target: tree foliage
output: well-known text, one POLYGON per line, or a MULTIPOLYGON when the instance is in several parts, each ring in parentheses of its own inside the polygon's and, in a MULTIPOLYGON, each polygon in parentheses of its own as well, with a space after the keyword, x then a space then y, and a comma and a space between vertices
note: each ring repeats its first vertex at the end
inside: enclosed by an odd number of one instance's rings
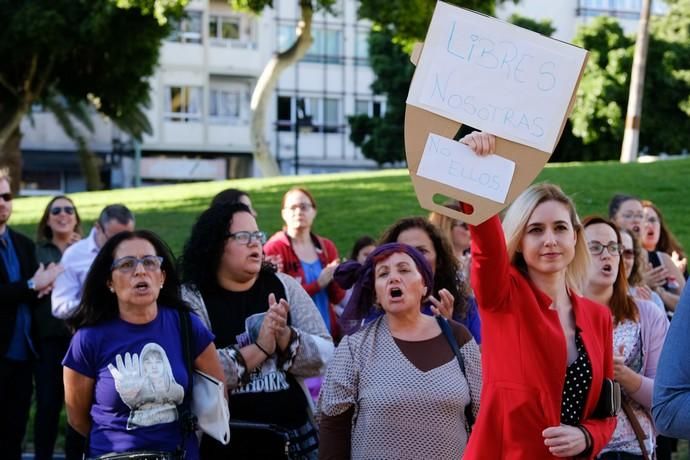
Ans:
MULTIPOLYGON (((11 156, 16 153, 5 148, 6 140, 18 130, 19 123, 35 102, 50 102, 49 98, 57 94, 67 102, 68 106, 75 107, 88 101, 101 113, 120 123, 132 119, 132 114, 141 113, 141 105, 148 103, 150 87, 147 78, 155 71, 161 42, 169 33, 168 17, 181 15, 187 0, 40 0, 28 2, 0 0, 0 131, 0 165, 12 162, 11 156)), ((139 123, 132 133, 139 138, 148 125, 139 123)), ((15 168, 13 175, 20 173, 15 168)))
MULTIPOLYGON (((635 43, 634 37, 627 36, 615 19, 600 17, 578 30, 573 42, 589 50, 590 57, 577 94, 577 101, 571 116, 572 134, 582 142, 582 148, 578 151, 571 151, 560 159, 573 160, 611 160, 619 157, 623 137, 632 63, 635 43)), ((690 0, 680 0, 672 3, 669 13, 663 17, 653 18, 647 59, 645 85, 640 130, 640 148, 653 154, 661 152, 676 153, 688 147, 688 133, 690 129, 690 39, 690 0)))
MULTIPOLYGON (((386 113, 381 117, 370 117, 366 115, 358 115, 349 117, 351 131, 350 140, 361 149, 364 156, 375 161, 380 165, 403 161, 405 157, 403 130, 404 126, 405 102, 414 69, 409 57, 409 53, 413 44, 424 39, 437 1, 430 0, 361 0, 358 13, 360 17, 371 20, 375 25, 369 37, 369 61, 376 78, 371 87, 374 94, 387 96, 386 113)), ((493 15, 495 4, 494 0, 453 0, 448 3, 493 15)))

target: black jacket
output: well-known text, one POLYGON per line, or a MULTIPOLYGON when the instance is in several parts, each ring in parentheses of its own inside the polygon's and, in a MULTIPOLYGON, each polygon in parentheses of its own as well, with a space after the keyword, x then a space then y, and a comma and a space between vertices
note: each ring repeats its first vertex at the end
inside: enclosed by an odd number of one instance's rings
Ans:
POLYGON ((9 232, 20 266, 21 279, 13 283, 9 283, 8 272, 1 257, 0 260, 0 357, 5 355, 14 331, 17 311, 20 304, 34 305, 37 299, 37 293, 27 287, 27 281, 33 276, 38 266, 35 256, 35 245, 29 238, 12 230, 8 227, 6 231, 9 232))

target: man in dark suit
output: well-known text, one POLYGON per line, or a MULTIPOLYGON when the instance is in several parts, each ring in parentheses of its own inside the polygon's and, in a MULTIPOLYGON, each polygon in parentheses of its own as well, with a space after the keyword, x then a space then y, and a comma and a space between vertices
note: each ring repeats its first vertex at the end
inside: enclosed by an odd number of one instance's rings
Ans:
POLYGON ((61 270, 61 266, 52 264, 47 267, 38 266, 35 257, 35 246, 31 240, 9 228, 7 224, 12 212, 12 196, 9 177, 5 170, 0 170, 0 451, 4 459, 20 460, 21 456, 21 446, 25 431, 29 411, 32 392, 32 361, 35 355, 32 339, 30 310, 38 298, 50 292, 53 282, 61 270))

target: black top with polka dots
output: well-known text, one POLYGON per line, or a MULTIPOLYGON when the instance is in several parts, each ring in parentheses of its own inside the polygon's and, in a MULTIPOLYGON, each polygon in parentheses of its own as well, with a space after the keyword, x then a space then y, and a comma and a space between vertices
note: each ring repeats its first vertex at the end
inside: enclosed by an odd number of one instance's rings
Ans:
POLYGON ((579 425, 588 393, 590 389, 592 381, 592 369, 590 360, 581 338, 580 331, 577 329, 575 338, 578 354, 577 359, 568 366, 563 390, 561 412, 561 423, 574 426, 579 425))

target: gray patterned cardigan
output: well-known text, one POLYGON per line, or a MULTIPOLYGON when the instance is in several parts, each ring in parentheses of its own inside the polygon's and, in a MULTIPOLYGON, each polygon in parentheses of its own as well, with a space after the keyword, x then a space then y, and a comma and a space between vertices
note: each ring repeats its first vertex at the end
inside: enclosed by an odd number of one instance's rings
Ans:
MULTIPOLYGON (((275 273, 283 284, 290 309, 291 325, 297 335, 296 343, 291 348, 293 354, 286 362, 286 370, 296 377, 308 400, 312 404, 312 399, 304 383, 304 378, 322 375, 333 354, 334 348, 332 339, 327 330, 324 322, 312 299, 295 279, 282 273, 275 273)), ((239 362, 237 358, 237 349, 230 347, 218 349, 219 358, 224 371, 227 389, 231 390, 239 386, 246 370, 239 362)), ((181 291, 183 300, 189 304, 193 312, 199 316, 207 327, 213 332, 207 310, 200 292, 192 285, 184 284, 181 291)))

